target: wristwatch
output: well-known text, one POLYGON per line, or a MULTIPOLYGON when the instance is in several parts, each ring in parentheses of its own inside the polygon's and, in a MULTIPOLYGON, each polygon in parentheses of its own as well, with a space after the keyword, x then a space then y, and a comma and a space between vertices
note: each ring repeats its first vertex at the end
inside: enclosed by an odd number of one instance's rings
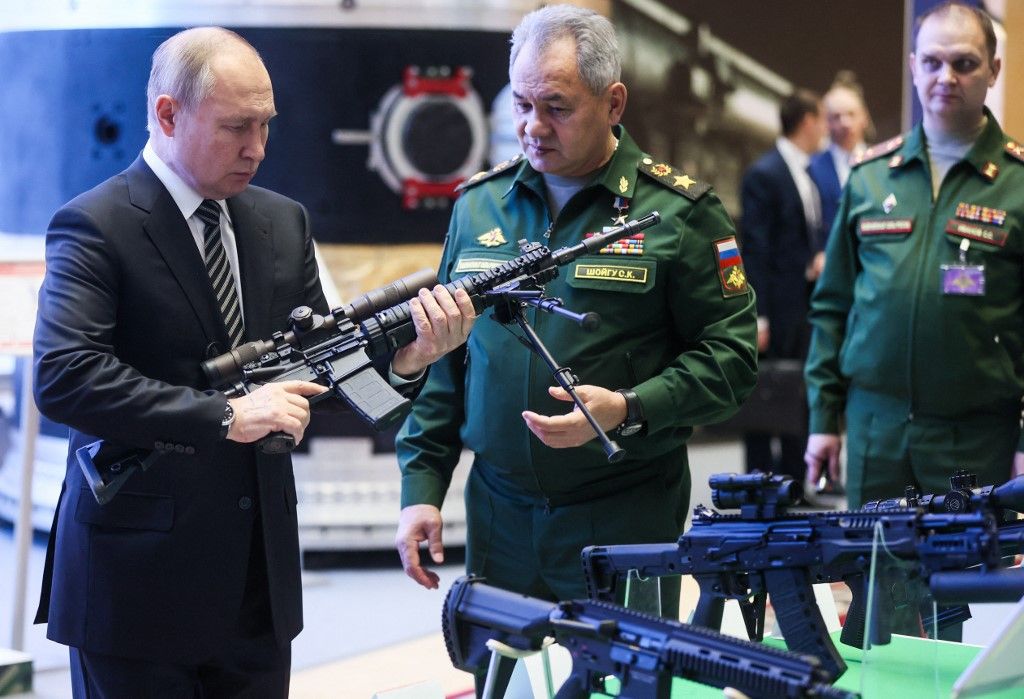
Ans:
POLYGON ((643 427, 645 423, 645 419, 642 406, 637 395, 634 391, 626 389, 619 389, 616 392, 624 396, 626 402, 627 412, 625 419, 617 428, 617 434, 620 436, 630 436, 639 432, 643 427))
POLYGON ((235 420, 235 413, 230 403, 226 403, 221 423, 220 436, 223 440, 226 438, 231 426, 235 420))

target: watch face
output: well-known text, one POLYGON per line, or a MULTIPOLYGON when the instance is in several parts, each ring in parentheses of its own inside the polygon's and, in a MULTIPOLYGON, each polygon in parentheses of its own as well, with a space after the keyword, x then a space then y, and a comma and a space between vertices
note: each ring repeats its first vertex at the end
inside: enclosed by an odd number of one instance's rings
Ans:
POLYGON ((618 430, 619 435, 624 436, 630 436, 635 434, 639 432, 642 428, 642 424, 629 424, 625 425, 618 430))

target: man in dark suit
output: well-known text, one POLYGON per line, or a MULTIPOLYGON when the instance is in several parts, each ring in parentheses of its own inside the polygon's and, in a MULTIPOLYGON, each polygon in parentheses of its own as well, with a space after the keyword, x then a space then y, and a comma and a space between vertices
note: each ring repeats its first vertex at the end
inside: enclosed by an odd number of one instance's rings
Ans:
MULTIPOLYGON (((743 250, 749 280, 757 294, 758 316, 758 349, 766 358, 801 359, 805 356, 809 333, 806 317, 810 288, 820 271, 816 263, 816 236, 820 226, 820 199, 806 170, 810 154, 817 151, 824 132, 819 97, 805 90, 798 90, 780 103, 781 134, 775 146, 752 165, 744 175, 741 189, 743 250)), ((806 435, 779 435, 779 454, 773 454, 771 434, 753 433, 745 436, 748 467, 788 474, 800 480, 803 475, 803 451, 806 435)), ((795 400, 802 400, 798 391, 795 400)))
POLYGON ((849 176, 852 163, 866 150, 865 137, 871 126, 871 120, 864 102, 861 87, 848 71, 843 71, 822 99, 830 141, 827 148, 811 156, 808 171, 818 190, 821 200, 822 222, 816 251, 823 254, 837 210, 842 190, 849 176))
MULTIPOLYGON (((68 466, 49 544, 38 622, 48 621, 48 638, 69 645, 75 697, 286 697, 290 667, 290 641, 303 627, 295 486, 289 456, 263 454, 253 443, 274 430, 301 439, 309 418, 308 397, 325 389, 310 382, 273 383, 234 400, 208 388, 199 364, 245 340, 266 338, 285 326, 290 309, 299 305, 328 310, 318 278, 306 210, 299 203, 249 184, 265 153, 269 121, 276 115, 271 81, 256 51, 238 35, 219 28, 197 28, 172 36, 155 51, 148 89, 149 144, 130 168, 67 204, 53 217, 47 237, 47 273, 41 292, 35 339, 36 399, 43 414, 71 427, 68 466), (74 458, 75 449, 95 441, 166 452, 157 466, 130 479, 116 498, 102 507, 95 501, 74 458)), ((414 388, 426 365, 464 340, 473 322, 472 304, 463 291, 454 298, 438 286, 411 301, 418 338, 391 358, 391 383, 414 388)))

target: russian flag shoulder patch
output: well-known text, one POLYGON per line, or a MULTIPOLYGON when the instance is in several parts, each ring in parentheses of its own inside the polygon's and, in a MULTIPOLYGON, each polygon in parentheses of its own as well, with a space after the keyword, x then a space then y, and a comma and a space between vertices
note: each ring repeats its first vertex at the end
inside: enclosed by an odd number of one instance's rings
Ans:
POLYGON ((749 288, 740 252, 735 235, 712 242, 716 258, 723 297, 727 298, 746 294, 749 288))

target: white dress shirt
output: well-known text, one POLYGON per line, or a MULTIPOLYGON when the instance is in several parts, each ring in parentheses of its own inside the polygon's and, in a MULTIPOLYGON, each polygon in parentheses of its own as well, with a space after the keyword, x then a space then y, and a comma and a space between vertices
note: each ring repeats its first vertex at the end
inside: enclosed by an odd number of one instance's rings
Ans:
POLYGON ((806 153, 789 140, 780 136, 776 141, 776 146, 785 162, 797 189, 802 202, 808 229, 815 236, 821 225, 821 207, 819 194, 807 170, 810 160, 810 155, 806 153))
MULTIPOLYGON (((197 211, 204 198, 183 181, 179 175, 163 162, 152 147, 151 142, 147 142, 143 151, 143 158, 170 194, 188 224, 201 258, 205 261, 205 225, 198 216, 197 211)), ((221 212, 221 237, 234 281, 239 302, 239 309, 244 319, 244 309, 241 288, 237 246, 234 229, 224 200, 216 200, 221 212)))

